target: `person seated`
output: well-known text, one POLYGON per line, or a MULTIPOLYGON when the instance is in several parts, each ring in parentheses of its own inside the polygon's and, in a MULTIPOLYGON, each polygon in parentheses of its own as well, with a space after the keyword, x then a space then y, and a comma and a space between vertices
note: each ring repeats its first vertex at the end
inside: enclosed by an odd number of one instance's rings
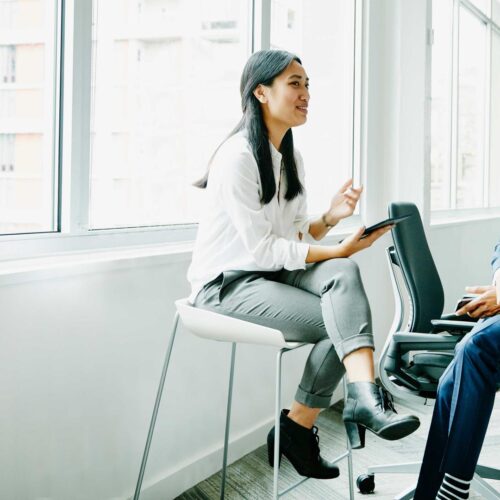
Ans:
MULTIPOLYGON (((280 49, 255 52, 244 66, 240 87, 243 116, 236 127, 213 155, 206 176, 195 185, 206 189, 206 203, 200 223, 188 275, 192 288, 190 299, 195 306, 281 330, 287 341, 313 343, 292 407, 282 411, 280 425, 280 453, 286 456, 300 475, 325 479, 339 476, 338 467, 321 458, 315 421, 321 409, 329 407, 333 393, 346 371, 349 379, 347 401, 343 416, 351 444, 356 448, 363 447, 366 428, 383 439, 399 439, 413 432, 420 425, 417 416, 397 414, 374 380, 373 333, 370 309, 358 267, 349 257, 369 247, 391 227, 382 228, 363 239, 363 226, 339 244, 322 246, 308 242, 322 239, 339 221, 352 215, 362 192, 362 187, 354 188, 351 180, 347 181, 333 197, 327 211, 320 218, 312 219, 307 215, 303 160, 293 141, 292 128, 306 123, 310 98, 308 77, 299 57, 280 49)), ((279 458, 274 456, 274 428, 268 434, 269 463, 272 467, 279 458)))
POLYGON ((493 407, 497 385, 500 381, 500 240, 496 246, 492 262, 494 277, 493 285, 466 288, 467 292, 480 294, 457 311, 457 315, 468 315, 481 321, 457 345, 454 358, 440 379, 435 406, 414 499, 418 500, 441 499, 466 499, 469 495, 470 484, 477 464, 493 407))

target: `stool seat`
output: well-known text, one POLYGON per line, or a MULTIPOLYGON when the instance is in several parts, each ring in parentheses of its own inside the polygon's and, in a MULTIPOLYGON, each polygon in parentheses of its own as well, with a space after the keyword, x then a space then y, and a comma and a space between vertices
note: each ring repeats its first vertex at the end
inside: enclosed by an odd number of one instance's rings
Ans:
POLYGON ((189 303, 187 299, 179 299, 175 303, 178 312, 183 324, 190 332, 199 337, 217 341, 243 343, 265 345, 288 349, 294 349, 306 344, 302 342, 287 342, 280 330, 238 319, 208 310, 195 307, 189 303))

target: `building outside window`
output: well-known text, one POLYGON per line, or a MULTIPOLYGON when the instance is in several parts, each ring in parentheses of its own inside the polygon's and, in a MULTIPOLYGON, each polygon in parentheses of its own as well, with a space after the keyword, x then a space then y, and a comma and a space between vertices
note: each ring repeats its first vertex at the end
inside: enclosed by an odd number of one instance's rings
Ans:
POLYGON ((54 125, 56 117, 54 93, 56 82, 56 58, 55 54, 56 26, 56 5, 54 1, 44 0, 0 0, 0 193, 2 197, 2 209, 0 213, 0 234, 42 232, 55 231, 55 220, 56 190, 54 184, 56 172, 54 157, 54 125))
POLYGON ((249 5, 247 0, 187 1, 165 0, 94 0, 93 94, 92 99, 90 223, 91 229, 195 223, 199 217, 204 192, 193 187, 192 183, 204 174, 210 155, 240 119, 239 79, 242 68, 251 51, 249 5))

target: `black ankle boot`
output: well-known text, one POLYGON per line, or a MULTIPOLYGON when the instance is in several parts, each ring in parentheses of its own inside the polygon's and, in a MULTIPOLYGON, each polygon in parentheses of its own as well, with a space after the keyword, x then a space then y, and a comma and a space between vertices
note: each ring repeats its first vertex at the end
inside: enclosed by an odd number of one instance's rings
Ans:
MULTIPOLYGON (((320 456, 318 429, 314 425, 312 429, 308 429, 296 423, 288 417, 289 410, 283 410, 280 419, 280 444, 279 463, 281 460, 281 454, 285 455, 300 475, 320 479, 331 479, 339 476, 339 471, 338 467, 329 463, 320 456)), ((270 431, 267 438, 268 454, 269 464, 273 467, 275 462, 274 451, 274 426, 270 431)))
POLYGON ((392 397, 376 384, 369 382, 356 382, 347 384, 348 390, 347 399, 343 413, 343 418, 352 449, 363 448, 365 443, 365 434, 366 428, 383 439, 392 440, 398 440, 414 432, 420 425, 419 419, 413 415, 398 415, 392 402, 392 397))

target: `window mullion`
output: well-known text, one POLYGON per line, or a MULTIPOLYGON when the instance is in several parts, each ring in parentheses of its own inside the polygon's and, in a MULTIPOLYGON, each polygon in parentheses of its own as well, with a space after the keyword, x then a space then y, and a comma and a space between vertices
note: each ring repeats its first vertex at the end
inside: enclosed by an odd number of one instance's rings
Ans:
POLYGON ((452 210, 456 208, 457 188, 458 152, 458 122, 459 112, 458 108, 459 98, 458 92, 459 88, 458 80, 459 72, 459 34, 460 12, 460 0, 454 0, 453 11, 452 42, 452 48, 453 52, 452 57, 451 100, 452 100, 451 107, 451 143, 450 160, 449 181, 450 191, 449 206, 452 210))
POLYGON ((361 166, 361 147, 362 135, 363 113, 362 100, 365 90, 362 86, 362 77, 365 65, 364 56, 366 52, 364 45, 364 31, 366 28, 364 21, 362 0, 356 0, 354 8, 355 15, 354 48, 354 62, 353 85, 354 90, 353 97, 353 119, 352 142, 352 176, 354 184, 360 186, 362 177, 361 166))
POLYGON ((425 227, 429 227, 431 216, 431 127, 432 105, 432 53, 434 36, 432 10, 432 0, 426 0, 426 38, 425 91, 424 136, 424 171, 423 180, 424 184, 423 203, 423 219, 425 227))
POLYGON ((271 27, 271 0, 254 0, 254 17, 255 21, 254 30, 254 43, 253 45, 254 51, 270 49, 271 27))
POLYGON ((64 83, 65 91, 64 104, 63 135, 65 139, 63 146, 63 163, 62 174, 63 188, 61 230, 66 233, 77 234, 85 233, 88 229, 90 166, 90 124, 91 78, 92 28, 92 2, 82 2, 71 0, 66 3, 66 17, 65 22, 74 28, 65 30, 65 41, 66 53, 64 83))
POLYGON ((492 73, 491 69, 492 61, 492 48, 493 38, 491 23, 486 25, 487 32, 486 39, 486 52, 485 56, 486 60, 485 89, 485 100, 484 104, 485 108, 484 123, 484 142, 483 146, 484 150, 483 167, 483 207, 489 207, 489 191, 490 169, 490 147, 491 111, 492 73))
POLYGON ((55 52, 56 56, 56 84, 54 90, 54 100, 55 118, 53 126, 54 133, 53 150, 54 165, 53 188, 53 214, 54 222, 53 226, 57 232, 61 232, 62 202, 62 174, 63 130, 63 105, 64 89, 63 80, 64 76, 65 24, 65 0, 60 0, 56 6, 56 27, 57 32, 55 52))

